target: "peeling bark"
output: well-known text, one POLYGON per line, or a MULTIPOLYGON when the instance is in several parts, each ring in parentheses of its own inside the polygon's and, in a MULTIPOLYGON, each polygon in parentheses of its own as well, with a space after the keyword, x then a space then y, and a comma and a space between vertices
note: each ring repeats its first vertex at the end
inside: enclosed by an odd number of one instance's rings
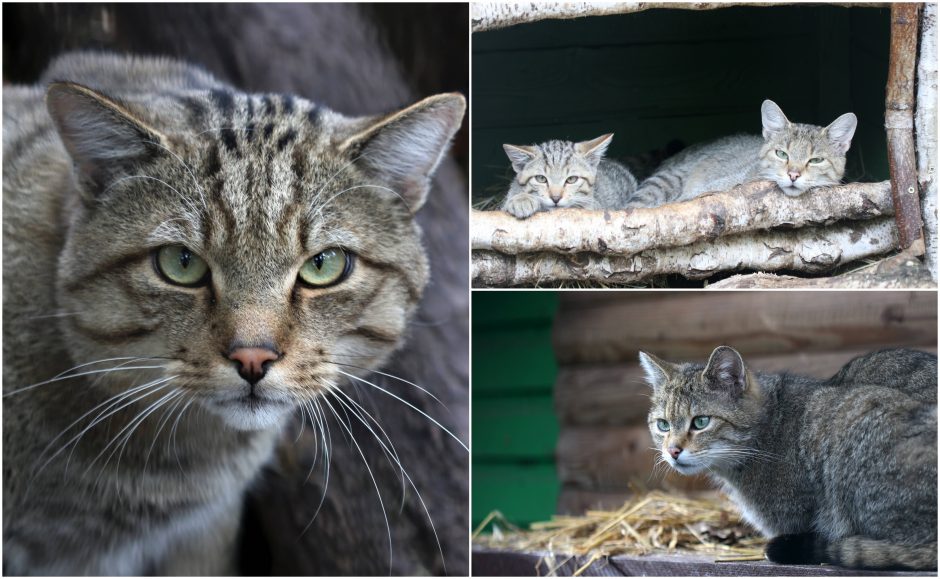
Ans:
POLYGON ((676 247, 742 233, 773 228, 795 228, 833 223, 844 219, 863 220, 893 214, 889 182, 849 184, 813 190, 798 197, 786 197, 771 181, 758 181, 738 186, 726 192, 711 194, 688 201, 655 208, 618 211, 594 211, 570 209, 539 213, 525 220, 519 220, 502 211, 474 211, 471 217, 471 245, 473 250, 494 250, 507 255, 543 251, 567 254, 590 252, 602 255, 632 255, 648 249, 676 247))
MULTIPOLYGON (((707 10, 737 6, 772 6, 780 4, 768 2, 592 2, 522 3, 477 2, 471 3, 472 19, 471 24, 473 32, 479 32, 547 19, 570 19, 580 17, 630 13, 659 8, 699 10, 707 10)), ((885 7, 887 3, 839 2, 834 5, 845 6, 885 7)))
POLYGON ((696 243, 688 246, 651 249, 627 255, 603 255, 587 252, 570 255, 546 252, 507 255, 493 251, 473 250, 472 273, 474 287, 493 286, 534 285, 550 281, 588 281, 606 283, 638 283, 655 276, 678 274, 691 279, 703 279, 720 272, 750 269, 766 271, 790 270, 816 274, 830 271, 840 265, 862 258, 883 254, 896 248, 897 230, 891 217, 882 217, 872 220, 825 227, 810 227, 787 231, 755 232, 696 243))
POLYGON ((926 263, 934 281, 938 281, 937 258, 938 234, 937 219, 937 178, 936 174, 937 152, 937 104, 938 100, 937 83, 938 54, 937 49, 937 3, 929 3, 924 5, 921 21, 920 54, 917 72, 917 87, 915 129, 918 175, 922 197, 921 205, 926 245, 926 263))
POLYGON ((917 52, 920 4, 908 3, 900 3, 891 5, 891 33, 886 101, 885 123, 893 199, 901 249, 907 249, 917 243, 916 251, 923 254, 923 239, 919 189, 915 164, 915 153, 913 133, 914 110, 915 61, 917 52))

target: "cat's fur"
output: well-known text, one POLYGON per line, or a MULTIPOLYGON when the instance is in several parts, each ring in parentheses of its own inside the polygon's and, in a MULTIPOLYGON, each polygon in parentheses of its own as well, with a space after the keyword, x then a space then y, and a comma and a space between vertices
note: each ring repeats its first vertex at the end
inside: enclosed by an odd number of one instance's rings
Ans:
POLYGON ((765 374, 749 371, 739 353, 728 346, 715 348, 707 364, 673 364, 641 352, 640 361, 654 390, 648 424, 664 461, 682 474, 706 472, 722 484, 742 511, 744 518, 770 539, 767 558, 780 563, 827 563, 856 568, 937 569, 937 356, 907 349, 877 351, 854 359, 828 381, 787 374, 765 374), (693 428, 696 416, 711 417, 704 429, 693 428), (669 431, 661 431, 657 421, 667 420, 669 431))
POLYGON ((426 200, 429 181, 463 116, 464 100, 458 95, 438 95, 390 115, 349 119, 304 99, 287 95, 240 93, 193 66, 162 59, 139 59, 89 53, 61 57, 44 76, 50 87, 25 87, 4 88, 4 563, 7 574, 226 574, 234 571, 234 543, 245 490, 268 459, 283 423, 303 400, 318 400, 347 374, 363 377, 399 347, 428 279, 427 260, 413 215, 426 200), (183 288, 164 283, 153 269, 150 251, 165 244, 184 244, 211 263, 212 277, 209 287, 183 288), (342 247, 356 256, 349 278, 330 288, 308 289, 294 283, 300 263, 328 247, 342 247), (225 353, 236 344, 273 346, 281 355, 255 389, 242 380, 225 353), (116 359, 75 369, 69 374, 114 368, 113 372, 71 377, 31 388, 83 363, 116 359), (97 406, 136 386, 162 379, 113 405, 97 406), (114 412, 72 441, 95 417, 114 412), (236 401, 252 392, 268 401, 236 401))
POLYGON ((561 208, 605 209, 623 209, 636 188, 637 183, 631 172, 625 166, 603 157, 614 135, 608 134, 589 141, 575 142, 554 140, 531 146, 503 145, 516 174, 511 184, 501 208, 517 218, 526 218, 537 212, 561 208))
POLYGON ((725 137, 710 143, 693 146, 666 160, 651 176, 644 180, 629 203, 630 207, 649 207, 689 200, 708 192, 727 190, 739 184, 762 179, 774 181, 787 196, 798 196, 810 188, 840 183, 845 171, 845 158, 857 125, 857 119, 853 113, 843 114, 826 127, 790 122, 776 103, 766 99, 761 106, 762 136, 740 135, 725 137))

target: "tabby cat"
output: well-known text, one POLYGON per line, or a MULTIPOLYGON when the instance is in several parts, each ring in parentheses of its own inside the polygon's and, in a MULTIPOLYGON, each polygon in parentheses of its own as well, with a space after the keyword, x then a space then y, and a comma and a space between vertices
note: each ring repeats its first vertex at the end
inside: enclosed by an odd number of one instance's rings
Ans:
POLYGON ((654 391, 648 424, 664 461, 681 474, 708 473, 727 490, 748 521, 770 539, 766 556, 773 562, 799 564, 827 563, 855 568, 886 569, 890 568, 937 569, 937 356, 905 349, 877 351, 852 360, 833 378, 822 380, 786 374, 763 374, 750 371, 737 351, 724 345, 715 349, 706 364, 671 364, 641 351, 640 362, 654 391))
POLYGON ((763 130, 762 137, 754 135, 734 135, 709 143, 691 147, 668 159, 640 185, 630 202, 630 207, 649 207, 689 200, 708 192, 726 190, 739 184, 762 179, 773 180, 787 196, 799 196, 809 188, 839 184, 844 175, 846 158, 857 124, 857 117, 852 113, 843 114, 825 128, 807 124, 791 123, 776 103, 766 99, 761 106, 763 130))
POLYGON ((166 59, 79 53, 61 57, 46 74, 41 87, 4 87, 3 199, 4 205, 4 396, 3 413, 4 571, 8 574, 230 574, 235 571, 235 543, 244 492, 270 457, 281 427, 298 406, 321 421, 336 413, 363 420, 361 407, 338 388, 344 378, 360 382, 403 343, 408 324, 428 281, 427 259, 413 215, 427 199, 429 181, 462 120, 466 104, 460 94, 437 95, 386 116, 351 118, 291 95, 241 93, 194 66, 166 59))
POLYGON ((501 208, 519 219, 527 218, 536 212, 562 208, 607 209, 623 209, 636 188, 636 180, 626 167, 603 157, 614 135, 608 134, 589 141, 575 142, 554 140, 530 146, 503 145, 516 173, 501 208))

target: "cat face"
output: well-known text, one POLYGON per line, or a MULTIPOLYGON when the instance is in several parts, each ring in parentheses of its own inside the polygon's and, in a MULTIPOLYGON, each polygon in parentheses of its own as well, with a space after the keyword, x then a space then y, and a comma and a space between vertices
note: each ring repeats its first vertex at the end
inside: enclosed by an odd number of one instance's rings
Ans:
POLYGON ((845 170, 845 158, 857 125, 857 117, 852 113, 846 113, 824 128, 813 125, 791 123, 773 101, 765 100, 761 109, 765 143, 760 152, 760 178, 774 180, 784 193, 790 196, 797 196, 811 187, 840 184, 845 170))
POLYGON ((640 352, 640 362, 653 389, 652 406, 647 420, 654 442, 660 450, 662 460, 680 473, 689 475, 705 471, 719 473, 733 468, 752 453, 750 443, 753 426, 760 415, 761 399, 755 380, 746 369, 740 355, 730 347, 722 346, 714 350, 706 366, 691 364, 671 364, 646 353, 640 352))
MULTIPOLYGON (((272 427, 301 402, 310 400, 349 376, 360 376, 382 363, 401 342, 408 322, 428 280, 428 264, 413 215, 424 202, 430 178, 462 118, 465 103, 459 95, 437 95, 387 117, 351 119, 290 96, 248 95, 220 90, 186 94, 147 108, 121 102, 76 84, 60 83, 51 86, 46 103, 75 166, 76 196, 58 272, 58 296, 62 310, 76 314, 64 317, 62 328, 76 363, 112 358, 134 358, 127 365, 150 367, 150 378, 164 389, 221 417, 232 428, 247 430, 272 427)), ((107 388, 128 389, 126 382, 101 380, 107 388)))
POLYGON ((524 186, 526 192, 538 198, 543 209, 574 207, 591 208, 593 204, 593 189, 598 165, 614 135, 608 134, 589 141, 576 143, 568 141, 552 141, 532 146, 503 145, 516 173, 516 179, 519 184, 524 186))

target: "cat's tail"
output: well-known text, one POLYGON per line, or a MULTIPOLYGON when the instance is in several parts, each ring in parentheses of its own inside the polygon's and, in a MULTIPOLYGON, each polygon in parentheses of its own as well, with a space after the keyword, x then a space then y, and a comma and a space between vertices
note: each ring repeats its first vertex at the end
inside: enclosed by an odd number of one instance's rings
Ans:
POLYGON ((922 545, 906 545, 860 536, 849 536, 832 542, 815 533, 802 533, 776 536, 767 545, 766 556, 770 561, 783 564, 819 564, 826 563, 854 569, 862 569, 937 570, 937 543, 922 545))

